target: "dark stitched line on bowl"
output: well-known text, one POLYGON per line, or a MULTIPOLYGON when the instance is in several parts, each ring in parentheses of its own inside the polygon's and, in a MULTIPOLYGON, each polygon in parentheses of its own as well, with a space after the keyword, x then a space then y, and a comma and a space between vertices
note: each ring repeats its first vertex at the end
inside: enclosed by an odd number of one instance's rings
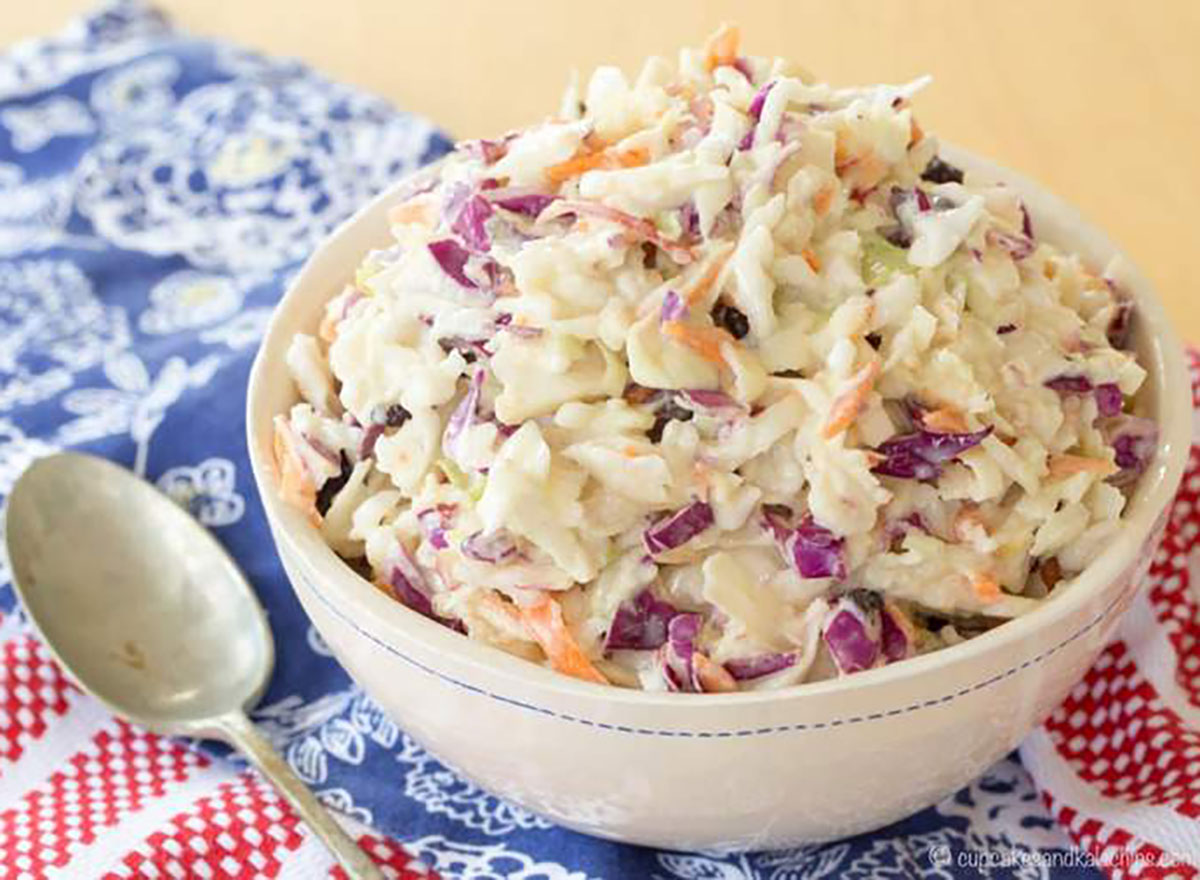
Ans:
POLYGON ((994 685, 1029 667, 1040 663, 1089 632, 1102 622, 1121 601, 1123 594, 1119 594, 1090 621, 1074 633, 1046 650, 998 674, 943 696, 864 716, 856 716, 824 722, 787 724, 768 727, 718 731, 694 731, 647 728, 618 725, 559 712, 514 698, 495 693, 443 673, 415 659, 366 630, 335 606, 308 578, 300 575, 304 586, 338 618, 358 633, 385 650, 424 672, 463 689, 502 703, 556 719, 621 733, 672 738, 723 738, 755 736, 831 728, 906 714, 926 708, 942 705, 994 685))

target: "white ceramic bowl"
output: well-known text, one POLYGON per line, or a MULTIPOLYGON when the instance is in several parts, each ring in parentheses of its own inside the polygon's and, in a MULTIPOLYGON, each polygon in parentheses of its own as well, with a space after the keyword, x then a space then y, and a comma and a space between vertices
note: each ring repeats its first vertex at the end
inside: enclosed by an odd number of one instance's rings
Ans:
MULTIPOLYGON (((841 679, 767 692, 714 695, 660 694, 605 687, 570 679, 453 633, 392 601, 353 572, 326 546, 304 516, 279 501, 271 458, 271 420, 297 400, 283 357, 294 332, 314 332, 324 303, 339 290, 367 250, 387 241, 386 209, 399 198, 403 183, 373 201, 331 235, 308 262, 278 306, 250 378, 247 418, 249 450, 258 487, 281 559, 300 601, 328 645, 358 683, 414 738, 449 765, 488 790, 565 826, 603 837, 669 848, 765 848, 831 839, 873 829, 917 811, 963 786, 1011 749, 1064 698, 1105 644, 1148 569, 1190 445, 1191 399, 1180 345, 1146 279, 1131 270, 1127 285, 1137 300, 1136 347, 1150 375, 1140 406, 1161 423, 1160 453, 1138 486, 1122 533, 1069 588, 1034 612, 951 649, 841 679)), ((1056 198, 1015 174, 947 147, 948 158, 979 179, 1003 180, 1026 199, 1038 236, 1074 250, 1102 268, 1116 247, 1056 198)))

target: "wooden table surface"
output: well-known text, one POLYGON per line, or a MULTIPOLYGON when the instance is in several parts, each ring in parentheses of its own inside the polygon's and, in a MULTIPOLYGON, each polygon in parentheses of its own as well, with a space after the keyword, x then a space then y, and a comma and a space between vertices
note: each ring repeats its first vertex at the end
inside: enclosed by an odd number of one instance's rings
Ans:
MULTIPOLYGON (((790 57, 830 82, 845 84, 903 80, 928 71, 936 81, 916 102, 924 128, 1038 179, 1111 234, 1157 284, 1183 336, 1200 342, 1200 302, 1195 281, 1200 248, 1200 2, 1089 0, 754 0, 606 0, 602 3, 474 0, 407 2, 399 0, 165 0, 161 3, 183 27, 307 61, 334 77, 362 86, 433 119, 456 137, 494 134, 553 112, 572 67, 585 74, 599 63, 616 63, 632 73, 647 54, 672 55, 680 45, 697 44, 723 19, 739 23, 749 52, 790 57)), ((0 22, 0 44, 58 29, 71 15, 92 5, 78 0, 9 1, 0 22)))

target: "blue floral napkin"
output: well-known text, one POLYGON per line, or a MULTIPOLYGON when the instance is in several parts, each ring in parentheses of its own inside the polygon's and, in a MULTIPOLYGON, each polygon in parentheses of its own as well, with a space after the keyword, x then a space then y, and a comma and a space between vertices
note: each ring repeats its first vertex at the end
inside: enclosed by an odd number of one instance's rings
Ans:
MULTIPOLYGON (((288 278, 328 230, 387 183, 450 149, 449 140, 424 120, 402 113, 377 98, 324 79, 304 67, 180 33, 154 8, 130 1, 104 7, 53 39, 24 44, 0 57, 0 497, 32 459, 62 448, 86 449, 128 465, 190 509, 234 554, 268 608, 278 648, 276 676, 255 717, 300 775, 330 804, 423 852, 448 877, 764 878, 1044 875, 1019 857, 1066 846, 1017 759, 1006 760, 958 796, 882 832, 824 846, 749 855, 698 855, 657 852, 602 842, 557 828, 455 776, 397 728, 346 676, 309 625, 280 569, 253 486, 243 441, 244 391, 256 343, 288 278), (937 854, 970 849, 1011 853, 1011 864, 971 870, 938 864, 937 854)), ((12 611, 13 593, 3 587, 0 608, 12 611)))

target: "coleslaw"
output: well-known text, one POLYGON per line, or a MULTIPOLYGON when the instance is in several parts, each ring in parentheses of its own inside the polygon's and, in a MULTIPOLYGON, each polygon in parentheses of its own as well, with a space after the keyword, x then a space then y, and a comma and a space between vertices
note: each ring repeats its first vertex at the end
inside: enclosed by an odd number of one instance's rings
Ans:
POLYGON ((327 307, 317 334, 295 336, 286 359, 302 400, 275 421, 275 454, 281 496, 306 512, 332 549, 404 606, 463 634, 579 679, 634 688, 694 692, 775 688, 870 669, 953 644, 1034 609, 1068 585, 1120 528, 1127 491, 1157 451, 1157 427, 1133 403, 1146 374, 1128 347, 1133 310, 1116 265, 1099 270, 1042 240, 1023 202, 1007 188, 974 181, 939 155, 937 141, 918 126, 910 100, 927 83, 837 89, 796 74, 782 61, 741 55, 736 29, 724 28, 701 50, 682 50, 676 65, 652 57, 632 83, 616 68, 599 68, 582 91, 572 86, 557 117, 502 138, 464 143, 390 213, 391 244, 369 254, 327 307))

